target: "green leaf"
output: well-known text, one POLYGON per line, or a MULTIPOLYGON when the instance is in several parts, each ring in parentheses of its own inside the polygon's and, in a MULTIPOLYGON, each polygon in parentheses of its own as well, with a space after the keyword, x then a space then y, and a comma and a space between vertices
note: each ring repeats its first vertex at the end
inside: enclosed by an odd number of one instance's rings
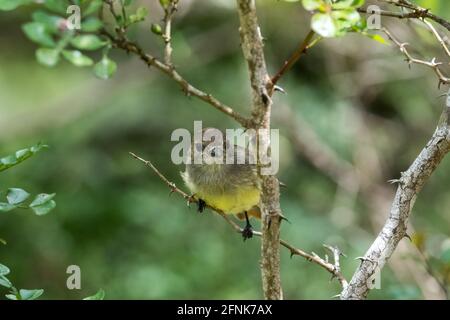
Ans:
POLYGON ((4 276, 9 274, 10 273, 10 269, 6 266, 2 264, 0 264, 0 276, 4 276))
POLYGON ((21 300, 34 300, 38 298, 43 294, 44 290, 42 289, 30 289, 32 290, 24 289, 20 289, 19 292, 21 300))
POLYGON ((40 48, 36 50, 36 58, 39 63, 46 66, 51 67, 55 66, 59 61, 60 54, 60 50, 56 49, 40 48))
POLYGON ((82 50, 96 50, 102 47, 106 44, 106 42, 101 40, 100 38, 95 35, 80 35, 75 37, 69 42, 76 48, 82 50))
POLYGON ((94 67, 94 71, 95 75, 101 79, 105 79, 104 80, 108 79, 116 72, 117 68, 117 64, 106 56, 104 56, 94 67))
POLYGON ((311 27, 315 32, 323 37, 329 38, 331 37, 335 37, 337 33, 338 29, 333 18, 328 14, 318 13, 313 15, 311 22, 311 27))
POLYGON ((55 42, 49 33, 44 23, 36 22, 30 22, 23 25, 22 29, 28 38, 32 41, 47 47, 53 47, 55 46, 55 42))
POLYGON ((51 194, 47 194, 43 193, 38 195, 37 195, 29 207, 33 210, 36 215, 45 215, 56 207, 56 203, 53 199, 56 194, 55 193, 51 194))
POLYGON ((81 23, 81 30, 84 32, 95 32, 102 28, 103 24, 102 21, 97 18, 93 17, 90 17, 81 23))
POLYGON ((322 0, 302 0, 302 4, 305 9, 305 10, 310 11, 316 10, 325 5, 324 1, 322 0))
POLYGON ((139 7, 136 12, 135 14, 129 16, 129 19, 130 23, 134 23, 139 22, 145 20, 145 19, 148 14, 148 9, 145 7, 139 7))
POLYGON ((0 158, 0 172, 10 168, 24 161, 32 156, 44 148, 46 148, 49 146, 39 143, 29 148, 18 150, 15 154, 7 156, 3 158, 0 158))
POLYGON ((89 4, 85 10, 82 10, 83 15, 86 16, 95 13, 101 8, 102 4, 102 0, 91 0, 89 4))
POLYGON ((67 9, 69 5, 69 2, 66 0, 45 0, 44 5, 46 8, 50 10, 64 15, 67 13, 67 9))
POLYGON ((5 297, 10 300, 18 300, 17 296, 13 294, 6 294, 5 297))
POLYGON ((358 8, 364 5, 365 1, 366 0, 353 0, 353 2, 351 6, 354 8, 358 8))
POLYGON ((0 0, 0 10, 7 11, 15 9, 19 6, 31 3, 34 1, 32 0, 0 0))
POLYGON ((162 29, 160 25, 155 23, 152 23, 151 27, 151 31, 155 34, 160 35, 162 34, 162 29))
POLYGON ((159 0, 160 4, 163 8, 167 8, 168 6, 171 2, 171 0, 159 0))
POLYGON ((7 203, 0 202, 0 212, 7 212, 12 210, 16 208, 16 206, 11 204, 7 203))
POLYGON ((378 42, 382 44, 389 45, 389 44, 386 40, 386 39, 381 36, 377 34, 372 34, 364 33, 362 34, 372 39, 373 40, 378 42))
POLYGON ((148 14, 148 9, 145 7, 139 7, 136 12, 136 15, 138 18, 143 20, 148 14))
POLYGON ((30 205, 30 207, 33 207, 42 205, 48 202, 54 198, 56 194, 55 193, 51 194, 47 194, 44 193, 37 195, 30 205))
POLYGON ((350 9, 354 6, 353 5, 354 0, 341 0, 332 4, 332 8, 335 9, 341 10, 344 9, 350 9))
POLYGON ((39 10, 40 11, 35 11, 32 15, 33 21, 38 22, 46 26, 47 31, 51 33, 55 33, 59 32, 59 29, 61 24, 64 20, 64 19, 58 16, 53 15, 49 15, 49 14, 43 11, 39 10))
POLYGON ((12 286, 12 284, 9 279, 2 275, 0 275, 0 286, 6 287, 7 288, 11 288, 12 286))
POLYGON ((39 206, 31 207, 31 208, 37 216, 45 215, 55 208, 56 207, 56 203, 54 200, 50 200, 50 201, 46 203, 39 206))
POLYGON ((25 201, 30 195, 29 193, 22 189, 16 188, 9 188, 7 192, 7 197, 6 195, 9 204, 16 205, 21 203, 25 201))
POLYGON ((79 51, 75 50, 71 51, 72 50, 64 50, 62 51, 64 58, 76 66, 80 67, 89 66, 93 65, 93 60, 90 58, 84 55, 79 51))
POLYGON ((104 300, 105 295, 105 291, 102 289, 100 289, 96 294, 85 298, 82 300, 104 300))

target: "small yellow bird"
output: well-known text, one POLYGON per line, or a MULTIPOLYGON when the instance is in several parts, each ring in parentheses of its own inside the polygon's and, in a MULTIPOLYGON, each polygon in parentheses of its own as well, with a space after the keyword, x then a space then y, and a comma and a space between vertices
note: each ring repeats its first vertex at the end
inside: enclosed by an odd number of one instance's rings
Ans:
MULTIPOLYGON (((247 161, 243 164, 239 164, 236 160, 237 158, 250 160, 252 156, 246 148, 234 145, 234 162, 231 164, 225 164, 225 155, 229 147, 231 147, 229 143, 225 142, 221 145, 215 145, 211 146, 211 141, 200 143, 193 143, 188 153, 193 161, 193 156, 191 151, 194 148, 203 155, 201 164, 186 164, 186 170, 181 175, 186 185, 190 190, 198 201, 198 209, 201 213, 207 204, 212 207, 220 210, 227 214, 235 214, 238 218, 246 220, 246 225, 242 233, 244 240, 252 237, 253 231, 249 220, 249 216, 253 216, 260 219, 261 215, 258 205, 260 200, 261 192, 261 183, 254 162, 247 161), (223 157, 223 162, 219 164, 213 161, 219 157, 223 157)), ((207 132, 210 128, 204 128, 203 133, 207 132)))

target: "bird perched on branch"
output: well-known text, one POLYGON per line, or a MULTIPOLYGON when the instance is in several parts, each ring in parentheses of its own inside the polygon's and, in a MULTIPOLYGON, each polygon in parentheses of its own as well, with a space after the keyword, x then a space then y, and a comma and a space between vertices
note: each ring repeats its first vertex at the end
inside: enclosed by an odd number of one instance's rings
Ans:
MULTIPOLYGON (((244 240, 252 237, 253 233, 252 227, 249 220, 249 215, 261 219, 261 213, 258 206, 261 194, 261 183, 258 175, 254 158, 249 149, 236 145, 232 142, 226 141, 226 139, 216 140, 215 134, 213 140, 198 142, 193 142, 188 153, 191 161, 186 163, 186 170, 181 175, 185 183, 192 193, 194 198, 198 201, 198 209, 201 213, 207 205, 220 210, 227 214, 235 214, 238 218, 246 220, 246 225, 242 232, 244 240), (233 160, 232 163, 227 164, 226 157, 227 151, 233 160), (195 151, 200 157, 200 163, 195 163, 194 158, 195 151)), ((218 129, 210 128, 206 128, 201 132, 204 134, 214 132, 222 134, 222 137, 226 137, 218 129)))

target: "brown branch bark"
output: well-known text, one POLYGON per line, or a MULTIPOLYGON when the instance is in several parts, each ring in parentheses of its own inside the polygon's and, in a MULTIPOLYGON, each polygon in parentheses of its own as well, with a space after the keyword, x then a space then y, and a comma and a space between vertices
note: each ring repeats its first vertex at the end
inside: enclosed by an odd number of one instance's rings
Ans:
POLYGON ((366 297, 373 285, 372 282, 381 270, 396 248, 399 242, 406 236, 407 224, 410 215, 415 201, 423 187, 447 153, 450 151, 450 90, 447 102, 437 128, 429 141, 410 167, 406 172, 402 173, 401 178, 397 181, 398 187, 393 203, 391 207, 390 214, 381 231, 362 259, 361 264, 354 274, 348 286, 344 288, 341 294, 341 299, 345 300, 352 299, 363 299, 366 297))
MULTIPOLYGON (((260 29, 257 18, 255 0, 237 0, 237 7, 239 16, 241 43, 243 54, 247 62, 249 72, 252 95, 252 118, 255 129, 270 129, 270 121, 272 102, 269 91, 271 81, 267 71, 263 47, 263 42, 260 29)), ((283 298, 280 273, 280 234, 281 212, 279 201, 279 183, 276 177, 272 175, 261 175, 262 185, 262 194, 260 206, 262 213, 261 270, 264 295, 265 299, 277 300, 283 298)), ((264 145, 269 145, 268 141, 264 141, 264 145)), ((269 139, 267 136, 262 139, 269 139)))

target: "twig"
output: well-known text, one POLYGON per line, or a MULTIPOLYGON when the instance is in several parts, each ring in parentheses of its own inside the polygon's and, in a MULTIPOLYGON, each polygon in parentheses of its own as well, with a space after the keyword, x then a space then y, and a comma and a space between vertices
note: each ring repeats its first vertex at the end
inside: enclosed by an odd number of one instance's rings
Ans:
MULTIPOLYGON (((340 271, 339 260, 335 258, 335 264, 326 261, 317 255, 308 253, 291 245, 287 241, 280 239, 280 244, 289 250, 292 256, 297 255, 303 257, 309 261, 317 264, 332 274, 333 277, 337 278, 343 287, 347 286, 347 281, 340 271)), ((160 179, 170 188, 170 192, 180 194, 188 203, 197 202, 197 200, 179 188, 174 183, 169 180, 155 167, 151 161, 146 160, 132 152, 128 153, 136 159, 142 162, 153 170, 160 179)), ((243 229, 237 224, 226 214, 222 211, 207 204, 205 205, 220 216, 238 233, 242 233, 243 229)), ((253 230, 253 235, 260 237, 262 237, 262 232, 253 230)), ((337 248, 333 248, 333 250, 338 250, 337 248)))
POLYGON ((341 293, 341 299, 364 299, 367 295, 371 288, 371 279, 381 270, 396 248, 398 244, 406 235, 407 223, 415 201, 418 195, 424 186, 447 153, 450 151, 450 130, 449 126, 450 110, 450 90, 448 93, 447 102, 436 130, 427 144, 406 172, 402 173, 394 200, 390 210, 390 214, 381 231, 364 256, 362 260, 361 264, 354 274, 349 284, 341 293))
POLYGON ((114 18, 117 24, 119 24, 120 20, 119 15, 116 13, 113 0, 103 0, 103 3, 106 3, 108 5, 109 9, 109 10, 111 14, 114 18))
POLYGON ((294 52, 291 56, 283 65, 276 74, 272 77, 271 82, 272 89, 275 85, 276 85, 280 78, 294 65, 307 50, 308 49, 312 39, 314 37, 315 33, 313 30, 309 31, 307 35, 300 45, 299 46, 294 52))
POLYGON ((170 77, 176 82, 178 83, 185 93, 185 94, 195 96, 201 100, 209 104, 218 110, 231 117, 241 124, 245 128, 249 128, 252 124, 251 120, 247 119, 235 111, 230 107, 224 104, 210 94, 204 92, 192 85, 177 72, 173 66, 165 64, 150 54, 144 52, 142 48, 137 44, 127 39, 123 34, 116 37, 111 34, 107 30, 103 29, 101 33, 110 39, 114 46, 137 55, 142 61, 146 63, 149 67, 152 66, 161 71, 170 77))
POLYGON ((163 21, 164 21, 165 28, 164 26, 164 32, 162 36, 165 42, 164 59, 165 64, 170 65, 172 65, 171 60, 172 51, 171 40, 171 32, 172 20, 173 16, 177 10, 178 2, 178 0, 171 0, 167 6, 168 7, 163 7, 165 13, 163 21))
POLYGON ((426 66, 432 68, 438 77, 439 79, 439 86, 442 84, 450 84, 450 78, 444 75, 440 68, 441 62, 436 62, 436 59, 434 58, 430 61, 421 60, 413 57, 409 52, 406 47, 407 47, 408 43, 403 43, 396 39, 386 28, 382 28, 382 31, 388 36, 391 41, 397 45, 402 53, 406 56, 406 60, 410 66, 413 63, 426 66))
MULTIPOLYGON (((423 8, 407 0, 379 0, 379 1, 397 6, 398 7, 405 8, 413 11, 405 13, 406 16, 394 16, 399 18, 428 18, 436 22, 444 27, 450 31, 450 22, 430 12, 429 9, 423 8)), ((382 15, 393 16, 389 14, 384 14, 381 12, 382 15)))
POLYGON ((425 20, 423 20, 423 21, 428 27, 432 32, 440 44, 443 48, 447 56, 450 58, 450 50, 445 42, 438 32, 431 23, 425 20))

